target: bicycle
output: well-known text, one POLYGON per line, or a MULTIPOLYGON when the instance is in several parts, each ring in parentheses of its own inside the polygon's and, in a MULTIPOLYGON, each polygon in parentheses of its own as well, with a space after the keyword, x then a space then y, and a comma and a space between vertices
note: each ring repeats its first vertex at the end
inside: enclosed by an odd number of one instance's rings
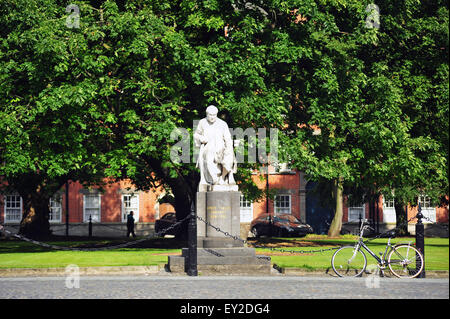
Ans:
POLYGON ((331 260, 332 267, 335 273, 340 277, 360 277, 365 272, 367 265, 367 258, 363 250, 367 251, 377 261, 381 276, 384 276, 384 269, 388 268, 393 275, 399 278, 415 278, 423 271, 424 263, 424 258, 418 249, 411 245, 411 242, 392 245, 390 240, 395 236, 395 232, 389 232, 389 238, 384 253, 380 253, 380 258, 364 243, 363 238, 364 230, 369 229, 374 230, 370 226, 365 225, 365 221, 361 223, 359 239, 354 246, 343 246, 334 253, 331 260))

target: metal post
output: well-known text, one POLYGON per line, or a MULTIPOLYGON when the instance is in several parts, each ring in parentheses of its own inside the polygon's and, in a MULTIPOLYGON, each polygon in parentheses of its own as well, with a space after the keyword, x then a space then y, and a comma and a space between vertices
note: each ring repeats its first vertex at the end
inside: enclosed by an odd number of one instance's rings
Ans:
MULTIPOLYGON (((273 235, 273 216, 270 215, 269 210, 269 163, 267 163, 266 168, 267 169, 266 174, 266 212, 269 218, 269 225, 270 227, 269 232, 271 238, 273 235)), ((275 214, 275 210, 274 212, 273 215, 275 214)), ((275 205, 274 208, 275 209, 275 205)))
POLYGON ((423 215, 421 212, 421 204, 419 203, 418 209, 418 213, 416 216, 418 220, 415 227, 416 237, 416 248, 422 253, 423 257, 424 268, 420 275, 416 278, 425 278, 425 263, 424 242, 424 226, 422 222, 423 215))
POLYGON ((379 219, 380 218, 379 213, 379 198, 378 196, 376 203, 376 234, 380 234, 379 227, 380 222, 379 219))
POLYGON ((186 263, 187 267, 187 274, 190 276, 198 276, 197 263, 197 221, 195 203, 193 200, 191 206, 190 218, 188 224, 188 254, 186 263))
POLYGON ((89 218, 88 234, 89 237, 92 237, 92 219, 91 214, 89 218))
POLYGON ((66 222, 65 221, 66 226, 66 235, 68 238, 69 234, 69 181, 67 181, 66 184, 66 194, 65 198, 66 210, 66 218, 65 216, 66 222))

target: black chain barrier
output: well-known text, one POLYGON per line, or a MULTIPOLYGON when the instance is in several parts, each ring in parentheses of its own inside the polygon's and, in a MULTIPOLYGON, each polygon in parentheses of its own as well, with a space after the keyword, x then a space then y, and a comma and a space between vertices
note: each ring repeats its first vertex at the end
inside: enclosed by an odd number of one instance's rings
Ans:
MULTIPOLYGON (((196 218, 204 223, 208 226, 225 235, 225 236, 241 242, 252 246, 258 248, 268 249, 272 251, 276 251, 295 254, 302 254, 321 253, 336 250, 341 248, 342 246, 335 247, 331 248, 312 250, 290 250, 281 248, 271 247, 260 245, 256 245, 252 243, 247 240, 241 239, 240 237, 231 235, 230 233, 222 230, 218 227, 213 225, 209 222, 197 215, 196 218)), ((386 231, 364 241, 364 244, 392 233, 406 225, 406 226, 413 220, 417 218, 417 216, 414 216, 407 221, 399 225, 392 229, 386 231)), ((425 217, 423 218, 437 225, 445 227, 445 226, 437 224, 438 223, 433 222, 428 218, 425 217)), ((448 226, 446 229, 448 230, 448 226)))
POLYGON ((270 249, 269 250, 282 252, 302 254, 300 253, 312 253, 330 251, 335 250, 341 248, 339 247, 329 248, 325 249, 315 250, 290 250, 279 248, 265 246, 257 245, 254 244, 237 236, 234 236, 225 231, 222 230, 218 227, 213 225, 209 222, 205 220, 201 217, 197 216, 197 219, 201 221, 207 225, 207 226, 211 227, 217 231, 224 234, 225 236, 241 242, 244 244, 248 244, 256 248, 270 249))
MULTIPOLYGON (((187 215, 186 217, 172 225, 150 236, 136 240, 117 245, 111 246, 92 248, 81 248, 67 247, 49 244, 28 238, 19 234, 14 233, 5 229, 4 225, 0 225, 0 231, 2 230, 9 235, 28 242, 48 248, 57 250, 76 251, 95 251, 124 248, 143 242, 153 238, 159 237, 163 234, 179 226, 184 222, 191 218, 191 215, 187 215)), ((230 233, 222 230, 218 227, 212 224, 201 217, 197 216, 196 218, 208 226, 225 235, 225 236, 241 242, 244 244, 250 245, 256 248, 269 249, 267 250, 296 254, 302 254, 321 253, 340 249, 342 246, 323 249, 309 250, 292 250, 261 245, 257 245, 239 237, 231 235, 230 233)), ((382 237, 397 230, 407 224, 418 216, 414 216, 403 224, 379 234, 364 241, 366 243, 382 237)), ((428 225, 436 225, 445 228, 448 232, 448 226, 441 225, 424 216, 423 219, 424 219, 431 223, 428 225)), ((115 229, 110 226, 107 227, 115 229)))
POLYGON ((179 226, 184 222, 190 218, 190 214, 188 216, 168 227, 158 232, 155 232, 153 235, 132 241, 117 245, 103 247, 89 248, 79 248, 59 246, 46 243, 28 238, 19 234, 12 233, 4 228, 4 225, 0 225, 0 231, 2 230, 11 236, 40 246, 57 250, 74 251, 96 251, 114 249, 124 248, 130 246, 143 242, 153 238, 159 237, 165 233, 179 226))

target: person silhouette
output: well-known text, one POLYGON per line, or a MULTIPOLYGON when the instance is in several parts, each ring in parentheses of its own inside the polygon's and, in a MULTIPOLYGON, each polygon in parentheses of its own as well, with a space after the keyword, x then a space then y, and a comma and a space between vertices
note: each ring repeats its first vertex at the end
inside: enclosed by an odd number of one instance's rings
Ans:
POLYGON ((136 237, 134 230, 134 220, 135 222, 133 215, 134 214, 133 211, 129 211, 131 212, 127 215, 127 237, 129 237, 131 233, 134 236, 132 237, 136 237))

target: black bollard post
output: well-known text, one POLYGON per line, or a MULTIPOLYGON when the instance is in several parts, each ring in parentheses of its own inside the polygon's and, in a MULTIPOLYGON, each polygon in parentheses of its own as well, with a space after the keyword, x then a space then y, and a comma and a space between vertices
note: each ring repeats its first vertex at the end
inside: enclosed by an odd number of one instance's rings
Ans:
MULTIPOLYGON (((418 210, 418 214, 416 215, 417 219, 418 219, 415 227, 416 237, 416 248, 422 253, 424 266, 423 264, 423 270, 420 275, 416 278, 425 278, 425 263, 424 242, 424 226, 422 222, 423 215, 421 212, 421 205, 419 202, 418 210)), ((418 264, 417 267, 421 267, 418 264)))
POLYGON ((190 214, 191 216, 188 223, 188 245, 187 268, 187 274, 190 276, 198 276, 197 263, 197 225, 196 210, 195 206, 194 201, 192 201, 190 214))
POLYGON ((92 236, 92 219, 91 214, 89 218, 88 233, 88 237, 91 238, 92 236))

